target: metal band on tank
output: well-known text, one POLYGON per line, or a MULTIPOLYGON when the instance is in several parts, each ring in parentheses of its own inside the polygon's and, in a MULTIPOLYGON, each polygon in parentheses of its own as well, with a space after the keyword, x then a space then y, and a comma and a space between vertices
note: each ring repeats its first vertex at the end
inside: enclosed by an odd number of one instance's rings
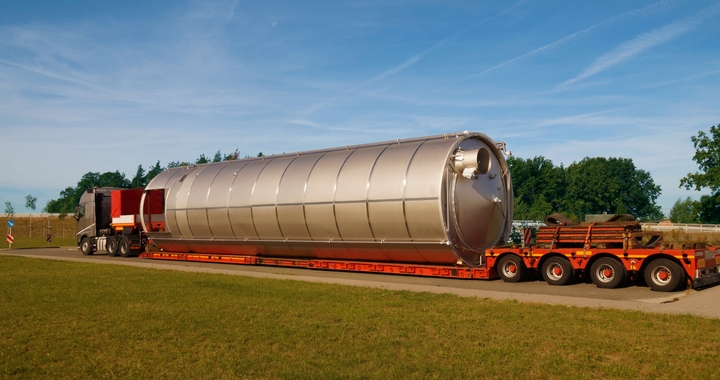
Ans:
MULTIPOLYGON (((209 230, 212 237, 213 240, 215 236, 215 234, 212 229, 207 211, 209 208, 207 206, 209 198, 209 195, 213 186, 213 184, 215 180, 219 174, 224 169, 219 169, 213 178, 208 187, 205 202, 205 208, 206 212, 205 213, 205 217, 207 222, 208 230, 209 230)), ((229 162, 226 166, 226 167, 229 166, 229 162)))
MULTIPOLYGON (((357 201, 335 201, 337 202, 329 201, 317 202, 295 203, 285 203, 279 204, 285 206, 292 206, 315 205, 345 204, 362 203, 366 202, 365 200, 359 200, 357 201)), ((412 201, 418 201, 437 200, 437 197, 418 197, 414 198, 393 198, 369 200, 367 202, 372 203, 397 202, 401 202, 405 200, 412 201)), ((253 206, 260 207, 269 206, 273 206, 276 204, 256 204, 252 205, 238 206, 232 208, 241 209, 250 208, 253 206)), ((226 208, 221 206, 216 207, 205 207, 185 208, 182 210, 201 210, 205 209, 209 210, 226 208)))
POLYGON ((375 169, 377 162, 382 154, 392 145, 386 145, 380 153, 376 157, 370 170, 366 181, 365 202, 366 207, 365 208, 366 213, 366 217, 370 232, 374 241, 377 241, 370 219, 369 204, 369 200, 370 180, 375 169))
POLYGON ((230 229, 234 237, 237 238, 237 236, 230 218, 230 195, 232 194, 232 190, 238 177, 240 177, 240 172, 247 167, 249 162, 243 162, 241 167, 236 171, 233 174, 234 177, 228 189, 226 200, 227 218, 230 229))
POLYGON ((265 169, 272 160, 264 160, 262 161, 266 161, 265 164, 262 168, 258 173, 254 181, 251 193, 250 200, 250 215, 251 223, 255 232, 256 235, 259 240, 263 240, 262 239, 259 234, 255 225, 254 216, 252 210, 253 205, 252 203, 254 198, 256 186, 257 186, 258 180, 260 176, 265 169))
POLYGON ((336 176, 334 183, 333 194, 333 216, 337 232, 339 237, 340 235, 340 240, 343 241, 343 237, 340 231, 339 225, 338 224, 335 203, 336 205, 337 187, 337 183, 341 172, 346 163, 350 156, 352 156, 358 149, 354 149, 351 153, 346 156, 341 165, 337 171, 336 176))
MULTIPOLYGON (((406 208, 406 201, 407 181, 410 167, 417 153, 420 149, 428 140, 426 140, 419 144, 416 148, 407 164, 403 181, 403 197, 402 202, 403 212, 403 216, 405 223, 405 225, 410 241, 415 242, 415 240, 412 235, 410 231, 409 224, 407 219, 406 208)), ((417 254, 424 260, 427 262, 431 262, 421 253, 421 251, 416 249, 417 254)))
MULTIPOLYGON (((405 225, 410 241, 414 241, 413 237, 410 231, 406 211, 406 203, 407 181, 410 167, 419 149, 429 140, 425 140, 417 146, 410 159, 406 167, 405 174, 403 180, 403 193, 402 200, 403 212, 403 216, 405 223, 405 225)), ((423 259, 427 260, 418 252, 423 259)))
MULTIPOLYGON (((325 152, 314 162, 308 173, 304 182, 303 194, 302 201, 303 218, 305 225, 306 230, 308 233, 309 238, 312 242, 313 238, 309 229, 308 224, 306 210, 306 201, 305 201, 307 193, 307 188, 309 179, 313 172, 317 164, 328 152, 325 152)), ((333 216, 334 214, 334 205, 333 207, 333 216)), ((337 221, 336 223, 336 229, 337 227, 337 221)))
MULTIPOLYGON (((177 233, 180 234, 180 229, 179 224, 177 220, 177 207, 176 209, 177 201, 177 195, 182 185, 178 185, 175 195, 174 202, 175 200, 175 205, 172 209, 168 209, 167 206, 168 205, 167 201, 170 197, 170 191, 173 185, 181 182, 180 180, 176 180, 173 184, 168 187, 165 202, 166 200, 166 210, 170 210, 174 211, 172 214, 171 218, 174 219, 174 226, 177 227, 177 233)), ((170 183, 170 180, 179 175, 183 179, 189 173, 183 173, 183 170, 189 170, 189 167, 182 167, 177 169, 177 173, 173 174, 167 181, 166 186, 170 183)), ((166 214, 166 224, 168 223, 166 214)), ((182 236, 178 239, 182 240, 182 236)), ((172 231, 168 231, 171 233, 172 235, 172 231)))
POLYGON ((281 236, 286 237, 282 230, 280 223, 280 218, 278 212, 278 203, 277 203, 279 192, 280 186, 287 170, 292 164, 299 156, 297 156, 288 163, 280 176, 276 188, 274 208, 276 220, 277 225, 281 236))
MULTIPOLYGON (((355 241, 349 240, 341 242, 348 244, 364 244, 372 246, 377 244, 388 245, 438 245, 447 246, 452 243, 448 241, 420 242, 422 241, 414 242, 390 241, 355 241)), ((293 240, 289 239, 277 240, 268 239, 246 238, 242 240, 234 239, 226 239, 222 238, 220 239, 213 239, 213 241, 220 242, 234 242, 239 241, 255 243, 257 242, 264 243, 262 242, 279 243, 313 243, 306 240, 293 240)), ((194 242, 192 241, 205 242, 209 239, 196 238, 187 238, 182 241, 194 242)), ((332 243, 332 240, 323 240, 315 242, 319 243, 332 243)), ((158 238, 164 240, 176 240, 172 238, 168 239, 158 238)))

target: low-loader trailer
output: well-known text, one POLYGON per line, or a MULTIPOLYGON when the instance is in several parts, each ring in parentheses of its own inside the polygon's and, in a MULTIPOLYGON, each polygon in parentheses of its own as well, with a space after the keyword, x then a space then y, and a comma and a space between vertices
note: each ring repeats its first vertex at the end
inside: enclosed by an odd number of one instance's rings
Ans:
POLYGON ((127 256, 139 251, 144 258, 302 267, 307 268, 472 279, 500 278, 515 283, 538 269, 549 285, 565 285, 579 276, 588 276, 600 287, 619 287, 629 278, 643 275, 652 289, 669 292, 687 285, 699 287, 720 281, 718 251, 709 247, 664 247, 658 240, 640 243, 643 233, 636 224, 561 224, 542 227, 534 246, 505 246, 512 228, 513 196, 505 143, 495 142, 481 133, 464 132, 173 168, 157 175, 143 190, 89 189, 78 206, 78 246, 84 254, 106 249, 110 255, 127 256))

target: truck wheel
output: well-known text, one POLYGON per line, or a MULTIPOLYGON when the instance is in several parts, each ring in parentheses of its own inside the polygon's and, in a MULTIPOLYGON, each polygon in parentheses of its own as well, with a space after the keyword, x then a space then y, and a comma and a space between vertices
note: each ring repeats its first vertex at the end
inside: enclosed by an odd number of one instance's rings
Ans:
POLYGON ((496 268, 499 276, 504 282, 521 282, 525 277, 527 269, 522 259, 514 254, 507 254, 499 260, 496 268))
POLYGON ((544 280, 550 285, 567 285, 574 277, 574 271, 570 263, 567 259, 559 257, 550 257, 542 264, 542 275, 544 280))
POLYGON ((93 247, 91 242, 89 238, 85 237, 81 240, 80 249, 83 255, 93 255, 93 247))
POLYGON ((123 237, 119 239, 118 246, 118 251, 121 257, 129 257, 130 251, 130 242, 128 238, 127 237, 123 237))
POLYGON ((685 272, 681 266, 675 262, 667 259, 656 259, 647 266, 644 272, 645 281, 650 288, 655 291, 659 291, 668 292, 676 290, 685 283, 685 272))
POLYGON ((608 257, 602 257, 595 261, 591 267, 590 277, 591 277, 593 283, 599 288, 615 288, 624 284, 627 278, 627 272, 622 263, 615 259, 608 257))
POLYGON ((117 256, 118 250, 118 241, 116 237, 112 236, 106 238, 106 249, 110 257, 114 257, 117 256))

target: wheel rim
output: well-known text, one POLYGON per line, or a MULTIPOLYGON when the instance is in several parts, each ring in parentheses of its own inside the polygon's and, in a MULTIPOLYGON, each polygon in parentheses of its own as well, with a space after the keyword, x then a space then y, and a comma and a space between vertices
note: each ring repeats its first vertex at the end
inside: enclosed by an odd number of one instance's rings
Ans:
POLYGON ((511 262, 508 262, 503 265, 502 270, 504 275, 509 278, 517 275, 517 267, 515 263, 511 262))
POLYGON ((552 263, 548 265, 546 272, 547 276, 552 280, 557 280, 561 279, 564 271, 561 265, 557 263, 552 263))
POLYGON ((607 264, 603 264, 599 266, 598 267, 596 271, 596 276, 598 280, 605 283, 610 282, 614 279, 615 275, 615 270, 609 265, 607 264))
POLYGON ((651 278, 654 283, 661 286, 669 284, 673 279, 672 273, 668 267, 664 266, 656 266, 651 272, 651 278))

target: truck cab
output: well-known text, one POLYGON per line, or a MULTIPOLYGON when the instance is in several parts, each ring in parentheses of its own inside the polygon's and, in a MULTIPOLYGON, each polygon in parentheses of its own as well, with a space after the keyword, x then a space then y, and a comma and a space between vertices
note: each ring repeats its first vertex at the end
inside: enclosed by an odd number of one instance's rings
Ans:
POLYGON ((84 255, 91 255, 96 251, 105 249, 105 239, 98 239, 102 237, 104 230, 110 228, 111 218, 111 192, 119 188, 102 187, 100 188, 90 188, 84 192, 75 211, 74 216, 78 223, 76 236, 78 247, 84 255))

